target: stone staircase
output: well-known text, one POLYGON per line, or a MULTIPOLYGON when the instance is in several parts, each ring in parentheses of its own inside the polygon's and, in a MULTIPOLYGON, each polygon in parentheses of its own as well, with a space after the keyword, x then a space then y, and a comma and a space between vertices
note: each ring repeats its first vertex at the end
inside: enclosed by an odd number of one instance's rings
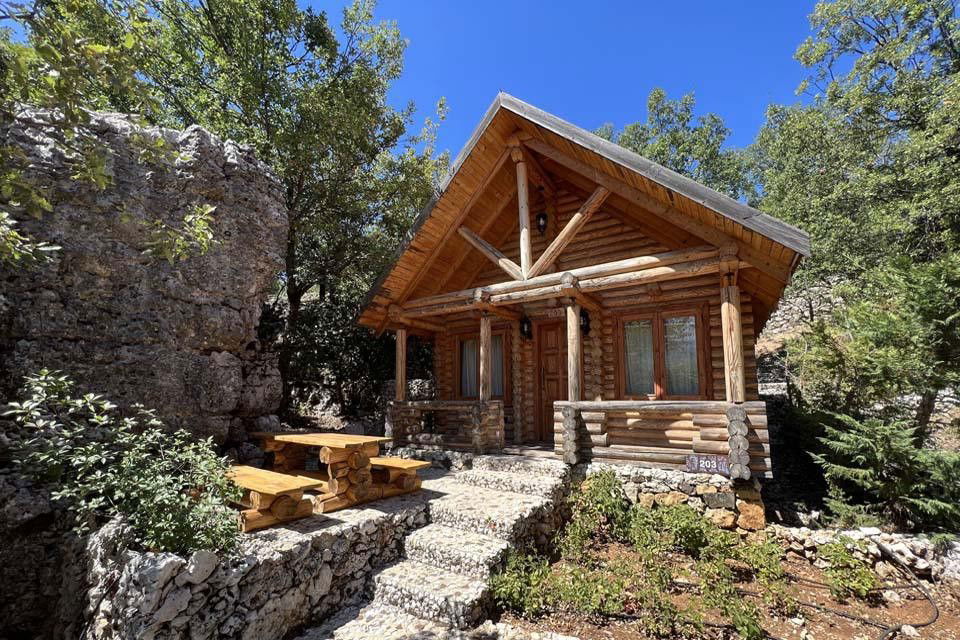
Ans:
MULTIPOLYGON (((398 639, 471 638, 475 632, 462 631, 476 626, 487 617, 492 603, 488 578, 501 565, 510 547, 530 542, 542 542, 554 526, 556 510, 569 482, 569 468, 557 460, 490 455, 474 457, 472 470, 452 474, 431 470, 424 474, 423 489, 429 496, 430 523, 409 535, 404 542, 404 558, 373 575, 372 602, 360 610, 344 611, 302 636, 298 640, 351 640, 365 638, 398 639)), ((484 638, 515 638, 530 637, 504 625, 488 625, 484 638)))

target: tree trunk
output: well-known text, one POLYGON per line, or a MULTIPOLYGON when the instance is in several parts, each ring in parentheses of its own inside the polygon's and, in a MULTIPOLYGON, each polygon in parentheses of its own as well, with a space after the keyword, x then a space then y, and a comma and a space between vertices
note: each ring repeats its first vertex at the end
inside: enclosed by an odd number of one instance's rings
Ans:
POLYGON ((919 404, 916 415, 916 420, 918 427, 916 434, 916 438, 918 445, 922 445, 926 440, 929 434, 929 425, 935 406, 938 393, 937 389, 928 389, 921 394, 919 404))
POLYGON ((294 224, 292 220, 288 232, 285 260, 286 288, 285 288, 288 307, 283 339, 279 353, 279 366, 282 382, 282 394, 281 405, 279 410, 281 414, 288 414, 292 404, 293 391, 292 386, 292 370, 293 346, 291 337, 299 322, 303 292, 297 276, 298 267, 297 248, 297 238, 294 224))

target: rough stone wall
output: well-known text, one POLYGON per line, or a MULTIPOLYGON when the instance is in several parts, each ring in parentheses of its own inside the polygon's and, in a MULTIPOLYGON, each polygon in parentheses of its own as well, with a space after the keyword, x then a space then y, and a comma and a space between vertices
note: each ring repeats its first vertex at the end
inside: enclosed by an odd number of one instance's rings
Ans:
POLYGON ((262 305, 282 265, 288 222, 280 184, 249 149, 221 140, 196 125, 182 131, 139 127, 123 114, 95 114, 91 126, 108 151, 107 168, 113 182, 103 190, 70 178, 74 171, 58 140, 59 133, 44 124, 44 113, 29 113, 0 135, 0 143, 21 147, 31 160, 30 176, 46 189, 55 210, 39 219, 19 220, 19 228, 32 237, 62 246, 51 262, 35 268, 0 269, 0 398, 8 397, 21 385, 23 376, 44 367, 68 372, 83 389, 104 394, 120 404, 139 402, 155 409, 166 423, 224 442, 230 433, 276 411, 282 386, 275 355, 263 350, 256 334, 262 305), (170 263, 144 255, 156 220, 176 228, 197 205, 214 205, 212 229, 217 244, 205 254, 170 263), (140 140, 163 138, 171 155, 143 162, 140 140))
POLYGON ((332 517, 320 516, 246 535, 238 556, 223 559, 210 552, 197 552, 188 559, 169 553, 116 552, 112 544, 116 531, 108 525, 90 544, 91 566, 86 638, 100 640, 174 640, 253 640, 284 637, 308 623, 329 616, 336 610, 360 601, 373 571, 400 557, 404 537, 427 522, 427 499, 422 493, 378 502, 374 508, 345 510, 332 517))

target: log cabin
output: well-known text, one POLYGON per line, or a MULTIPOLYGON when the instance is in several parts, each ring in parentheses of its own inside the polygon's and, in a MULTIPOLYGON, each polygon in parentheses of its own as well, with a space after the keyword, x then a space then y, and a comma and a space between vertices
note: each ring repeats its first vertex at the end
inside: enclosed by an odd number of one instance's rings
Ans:
POLYGON ((765 404, 759 399, 754 343, 800 260, 811 252, 806 233, 504 93, 498 95, 454 163, 446 183, 416 219, 394 261, 369 291, 358 321, 376 332, 396 333, 396 396, 387 406, 387 428, 396 445, 478 452, 544 452, 574 463, 591 460, 698 471, 718 471, 736 479, 771 475, 765 404), (428 401, 409 401, 406 396, 407 338, 413 334, 432 341, 436 397, 428 401))

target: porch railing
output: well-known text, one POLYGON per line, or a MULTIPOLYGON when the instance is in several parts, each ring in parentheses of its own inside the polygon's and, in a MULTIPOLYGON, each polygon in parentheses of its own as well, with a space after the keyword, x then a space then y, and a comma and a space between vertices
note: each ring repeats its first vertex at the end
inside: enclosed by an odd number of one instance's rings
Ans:
POLYGON ((395 446, 411 446, 485 453, 503 450, 504 444, 504 417, 503 402, 498 399, 482 403, 475 401, 393 401, 388 404, 386 415, 386 435, 393 438, 395 446))
POLYGON ((559 401, 554 403, 554 440, 556 453, 570 464, 587 461, 632 462, 649 466, 697 471, 715 471, 734 478, 746 479, 753 475, 769 475, 771 468, 765 402, 733 403, 710 401, 559 401))

